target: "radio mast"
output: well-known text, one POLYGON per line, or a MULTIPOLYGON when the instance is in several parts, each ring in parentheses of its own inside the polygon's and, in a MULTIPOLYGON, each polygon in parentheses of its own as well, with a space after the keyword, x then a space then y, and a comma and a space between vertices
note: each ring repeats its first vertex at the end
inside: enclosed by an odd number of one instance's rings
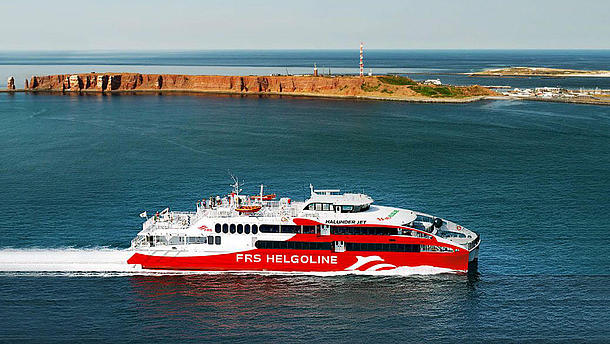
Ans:
POLYGON ((363 76, 364 74, 364 57, 362 52, 364 45, 364 43, 360 42, 360 76, 363 76))

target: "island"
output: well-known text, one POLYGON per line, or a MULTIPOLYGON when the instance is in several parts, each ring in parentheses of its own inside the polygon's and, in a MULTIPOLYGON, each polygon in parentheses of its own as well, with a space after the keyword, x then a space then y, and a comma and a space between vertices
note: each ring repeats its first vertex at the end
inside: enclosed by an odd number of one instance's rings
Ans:
POLYGON ((129 73, 92 73, 33 76, 30 80, 26 80, 25 92, 69 92, 110 94, 115 93, 144 92, 186 92, 220 94, 253 95, 275 95, 389 100, 419 102, 469 102, 501 95, 488 88, 476 85, 470 86, 432 85, 417 82, 407 77, 395 75, 371 76, 355 76, 349 75, 327 76, 304 75, 238 76, 203 75, 150 74, 129 73))
POLYGON ((0 92, 44 92, 60 94, 135 94, 144 93, 167 94, 219 94, 246 96, 251 95, 264 96, 317 97, 349 99, 360 99, 428 103, 465 103, 483 100, 527 100, 604 105, 610 105, 610 90, 592 89, 573 90, 556 87, 538 87, 530 89, 511 88, 501 91, 494 90, 498 86, 484 86, 474 85, 466 86, 444 85, 438 80, 429 80, 419 82, 405 76, 395 75, 358 76, 354 75, 277 75, 263 76, 259 75, 239 76, 120 73, 91 73, 33 76, 25 81, 24 89, 17 89, 13 77, 9 78, 6 89, 0 89, 0 92))
POLYGON ((543 77, 610 77, 610 71, 604 70, 584 70, 564 69, 554 68, 532 67, 506 67, 508 68, 490 69, 483 71, 471 73, 467 73, 468 75, 476 77, 477 76, 506 77, 526 77, 530 76, 543 77))

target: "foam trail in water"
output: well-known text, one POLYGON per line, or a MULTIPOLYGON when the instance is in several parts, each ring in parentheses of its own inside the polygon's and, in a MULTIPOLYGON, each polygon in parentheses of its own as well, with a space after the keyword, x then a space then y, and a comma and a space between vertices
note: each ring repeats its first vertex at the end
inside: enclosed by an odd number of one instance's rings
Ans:
POLYGON ((65 248, 63 249, 4 249, 0 250, 0 271, 41 271, 91 272, 98 271, 113 272, 134 271, 134 267, 126 263, 132 252, 127 250, 102 248, 80 249, 65 248))
MULTIPOLYGON (((134 265, 127 264, 127 259, 132 255, 133 251, 122 249, 98 248, 84 249, 65 248, 61 249, 0 249, 0 272, 27 272, 42 273, 46 272, 73 273, 92 273, 96 275, 100 273, 119 273, 119 275, 142 274, 218 274, 223 272, 189 271, 172 271, 146 270, 134 265)), ((451 270, 429 266, 421 266, 417 267, 399 267, 395 269, 382 271, 346 271, 324 272, 288 272, 256 271, 229 271, 226 273, 242 274, 285 275, 334 276, 354 275, 383 276, 397 276, 430 275, 455 272, 451 270)))

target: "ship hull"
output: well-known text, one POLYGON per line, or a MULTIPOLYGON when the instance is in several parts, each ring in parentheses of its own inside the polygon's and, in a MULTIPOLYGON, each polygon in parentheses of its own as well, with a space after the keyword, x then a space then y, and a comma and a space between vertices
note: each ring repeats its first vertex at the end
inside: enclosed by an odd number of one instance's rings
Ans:
POLYGON ((428 266, 462 272, 468 272, 470 256, 468 251, 462 250, 453 253, 421 252, 402 253, 390 252, 318 252, 295 250, 277 250, 269 249, 263 250, 258 249, 249 251, 218 254, 195 254, 183 251, 158 251, 154 252, 146 251, 137 252, 128 260, 129 264, 139 265, 145 269, 182 270, 221 271, 267 271, 290 272, 369 272, 382 271, 388 273, 394 272, 398 273, 405 268, 423 266, 428 266))

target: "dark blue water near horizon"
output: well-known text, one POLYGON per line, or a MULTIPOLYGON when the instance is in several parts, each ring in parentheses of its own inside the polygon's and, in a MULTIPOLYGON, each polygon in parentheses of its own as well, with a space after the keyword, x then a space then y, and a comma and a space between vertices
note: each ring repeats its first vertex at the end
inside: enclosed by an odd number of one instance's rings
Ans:
POLYGON ((515 101, 489 101, 456 105, 275 97, 164 95, 90 95, 0 94, 0 200, 6 215, 0 226, 0 341, 246 342, 250 343, 283 342, 610 342, 610 302, 609 196, 610 186, 610 109, 602 106, 515 101), (127 247, 140 226, 139 211, 170 208, 191 211, 196 199, 228 190, 228 170, 246 180, 245 191, 254 192, 261 182, 278 194, 304 199, 309 185, 366 191, 380 204, 412 208, 451 219, 483 235, 478 273, 399 276, 310 276, 207 274, 136 274, 119 270, 95 271, 80 260, 74 270, 40 271, 37 260, 60 263, 78 256, 114 254, 127 247), (25 258, 20 271, 9 271, 8 266, 25 258))
MULTIPOLYGON (((311 73, 315 63, 322 74, 358 74, 359 49, 348 50, 245 50, 141 51, 0 51, 0 79, 5 80, 10 76, 14 76, 18 87, 23 87, 24 79, 36 75, 95 72, 125 72, 193 74, 245 75, 294 74, 311 73)), ((397 74, 406 75, 416 80, 438 78, 446 84, 465 85, 503 85, 522 88, 554 86, 572 89, 585 88, 610 89, 610 77, 583 77, 557 78, 535 77, 509 77, 503 78, 469 77, 464 74, 494 68, 517 66, 561 68, 588 70, 610 70, 610 50, 373 50, 365 49, 365 71, 375 74, 397 74)))
MULTIPOLYGON (((261 67, 279 66, 284 67, 310 67, 314 61, 322 67, 349 68, 357 67, 360 52, 356 49, 330 50, 197 50, 175 51, 160 50, 140 51, 0 51, 0 65, 153 65, 178 66, 238 66, 261 67)), ((365 49, 366 65, 375 68, 410 67, 457 72, 472 72, 487 68, 510 66, 524 66, 558 68, 591 69, 607 69, 610 65, 610 49, 600 50, 514 50, 492 49, 485 50, 397 49, 365 49)))

